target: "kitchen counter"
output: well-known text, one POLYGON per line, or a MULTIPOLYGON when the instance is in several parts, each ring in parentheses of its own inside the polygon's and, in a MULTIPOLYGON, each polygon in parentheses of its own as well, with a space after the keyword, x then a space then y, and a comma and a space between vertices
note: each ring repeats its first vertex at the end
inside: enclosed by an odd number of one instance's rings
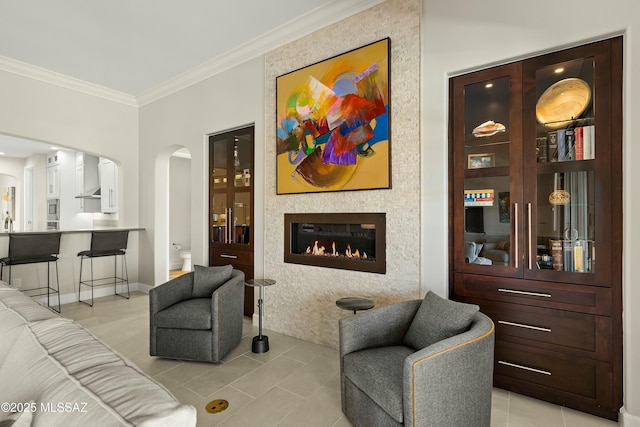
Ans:
MULTIPOLYGON (((61 304, 77 301, 78 284, 80 271, 80 260, 77 253, 90 249, 92 231, 113 230, 130 230, 126 254, 130 284, 135 284, 138 280, 138 260, 140 233, 146 229, 136 226, 97 226, 92 228, 68 230, 61 230, 60 251, 58 258, 58 273, 60 284, 61 304)), ((27 289, 41 286, 46 283, 47 273, 47 263, 25 266, 15 265, 12 272, 12 280, 17 287, 27 289)), ((96 277, 112 277, 114 268, 113 257, 102 259, 95 259, 94 266, 96 277)), ((0 257, 8 256, 9 232, 0 230, 0 257)), ((113 293, 113 287, 106 286, 99 289, 95 297, 113 293)), ((59 231, 53 230, 40 230, 32 232, 54 233, 59 231)), ((57 273, 53 264, 50 268, 51 275, 57 273)), ((29 233, 22 231, 14 231, 14 233, 29 233)))
POLYGON ((80 233, 85 233, 95 231, 111 230, 112 231, 126 230, 133 231, 144 231, 144 227, 139 227, 133 226, 129 227, 125 226, 96 226, 96 227, 80 229, 64 230, 37 230, 29 231, 17 230, 9 231, 3 230, 5 229, 0 230, 0 236, 7 236, 11 233, 52 233, 59 232, 63 234, 80 233))

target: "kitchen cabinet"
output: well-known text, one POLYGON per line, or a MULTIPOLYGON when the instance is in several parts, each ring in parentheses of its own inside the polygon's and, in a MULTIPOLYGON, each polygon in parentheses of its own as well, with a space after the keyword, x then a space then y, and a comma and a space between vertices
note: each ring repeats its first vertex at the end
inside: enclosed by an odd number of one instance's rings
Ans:
POLYGON ((622 402, 622 40, 618 37, 455 77, 450 80, 450 220, 450 294, 453 299, 477 304, 496 323, 495 386, 615 420, 622 402))
POLYGON ((47 167, 46 171, 47 189, 46 193, 47 199, 60 199, 60 164, 55 164, 55 165, 47 167))
POLYGON ((75 179, 75 198, 76 212, 81 213, 88 213, 101 212, 100 182, 99 173, 99 157, 80 152, 76 152, 75 179))
POLYGON ((100 158, 100 174, 101 208, 102 213, 114 213, 118 212, 118 174, 117 165, 111 160, 104 158, 100 158))
MULTIPOLYGON (((211 136, 209 140, 209 249, 210 265, 224 265, 229 264, 245 273, 245 280, 254 279, 254 229, 253 225, 254 209, 253 165, 254 161, 254 126, 244 128, 211 136)), ((254 309, 253 287, 245 286, 245 316, 252 316, 254 309)))

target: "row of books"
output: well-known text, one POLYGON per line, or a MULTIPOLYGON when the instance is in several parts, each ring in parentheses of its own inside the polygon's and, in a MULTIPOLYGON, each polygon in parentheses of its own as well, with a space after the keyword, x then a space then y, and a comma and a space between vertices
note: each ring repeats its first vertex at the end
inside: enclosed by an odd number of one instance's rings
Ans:
POLYGON ((548 132, 546 136, 537 137, 537 161, 540 163, 595 159, 595 129, 594 125, 555 130, 548 132))
POLYGON ((584 272, 586 273, 593 272, 595 267, 595 246, 593 240, 549 240, 552 268, 557 271, 584 272))

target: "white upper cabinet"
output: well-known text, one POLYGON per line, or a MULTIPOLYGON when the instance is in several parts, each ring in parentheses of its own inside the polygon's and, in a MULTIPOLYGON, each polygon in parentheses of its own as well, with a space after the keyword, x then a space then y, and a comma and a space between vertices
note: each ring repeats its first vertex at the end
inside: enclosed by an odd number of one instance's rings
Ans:
POLYGON ((100 158, 100 173, 101 195, 101 211, 104 213, 114 213, 118 212, 118 174, 117 165, 111 160, 104 158, 100 158))

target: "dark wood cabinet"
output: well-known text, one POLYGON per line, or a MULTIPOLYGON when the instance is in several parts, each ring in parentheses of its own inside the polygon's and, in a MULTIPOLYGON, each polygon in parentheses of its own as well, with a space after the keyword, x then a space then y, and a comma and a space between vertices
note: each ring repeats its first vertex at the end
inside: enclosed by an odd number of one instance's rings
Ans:
POLYGON ((449 195, 450 223, 450 296, 454 299, 478 304, 496 323, 495 386, 615 420, 622 404, 622 37, 617 37, 459 76, 450 79, 449 195))
MULTIPOLYGON (((246 281, 254 278, 254 187, 253 182, 254 148, 254 127, 250 126, 219 134, 212 135, 209 140, 209 265, 224 265, 231 264, 235 268, 244 272, 246 281)), ((245 299, 244 310, 246 316, 252 316, 254 311, 254 300, 253 287, 245 286, 245 299)))

